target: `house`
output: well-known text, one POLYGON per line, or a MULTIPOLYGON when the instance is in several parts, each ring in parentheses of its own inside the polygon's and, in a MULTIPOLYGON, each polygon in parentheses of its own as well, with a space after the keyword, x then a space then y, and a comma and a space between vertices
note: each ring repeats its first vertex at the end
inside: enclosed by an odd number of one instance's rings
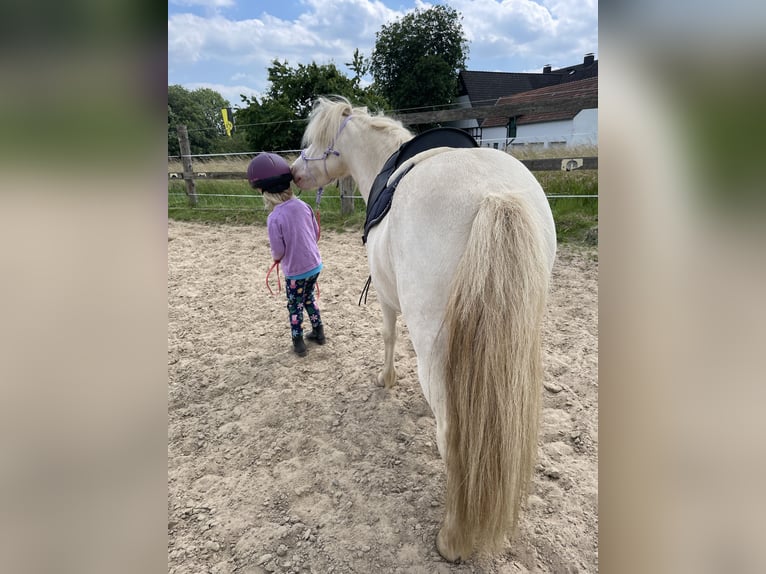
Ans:
MULTIPOLYGON (((493 106, 502 98, 512 97, 519 94, 595 78, 598 76, 598 62, 593 54, 585 54, 583 63, 554 70, 547 64, 541 73, 515 73, 472 71, 464 70, 459 73, 459 89, 457 103, 462 107, 472 107, 493 106)), ((490 138, 484 131, 484 123, 488 118, 473 119, 457 121, 451 124, 467 131, 484 145, 497 143, 500 148, 500 141, 487 142, 490 138)), ((493 140, 508 139, 508 137, 498 138, 499 130, 495 129, 491 132, 493 140)), ((500 127, 495 125, 486 125, 488 129, 500 127)), ((539 126, 532 131, 541 130, 539 126)), ((543 141, 544 146, 549 142, 543 141)), ((530 131, 529 127, 523 131, 530 131)), ((532 123, 541 123, 539 120, 532 123)))
MULTIPOLYGON (((480 128, 479 145, 504 150, 526 146, 539 147, 564 147, 585 145, 594 146, 598 144, 598 108, 591 108, 574 111, 555 111, 540 113, 523 114, 515 117, 490 117, 483 119, 480 128)), ((498 99, 496 105, 530 103, 554 103, 558 100, 579 97, 589 96, 595 99, 598 93, 598 77, 593 77, 520 93, 513 96, 498 99)))

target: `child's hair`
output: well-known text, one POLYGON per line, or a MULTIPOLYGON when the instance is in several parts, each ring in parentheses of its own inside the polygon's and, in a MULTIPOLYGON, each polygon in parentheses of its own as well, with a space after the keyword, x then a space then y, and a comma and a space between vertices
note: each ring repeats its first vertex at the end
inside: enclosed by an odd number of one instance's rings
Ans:
POLYGON ((288 187, 288 189, 284 191, 277 193, 266 192, 262 193, 265 205, 271 210, 277 205, 286 201, 290 199, 294 196, 293 192, 292 187, 288 187))

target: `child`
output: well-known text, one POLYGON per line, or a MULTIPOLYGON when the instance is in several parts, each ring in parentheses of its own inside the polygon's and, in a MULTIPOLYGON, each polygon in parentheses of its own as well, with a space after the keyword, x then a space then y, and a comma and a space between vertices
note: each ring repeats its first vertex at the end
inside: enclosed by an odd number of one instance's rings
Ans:
POLYGON ((315 300, 314 291, 318 276, 323 266, 317 243, 319 228, 312 210, 306 203, 294 196, 290 186, 291 176, 289 165, 280 156, 270 153, 261 153, 252 160, 248 168, 248 179, 252 187, 261 189, 266 203, 272 209, 267 219, 267 225, 272 257, 281 263, 285 277, 287 301, 294 352, 302 357, 308 353, 303 337, 303 310, 307 311, 313 331, 305 338, 322 345, 326 342, 320 313, 315 300))

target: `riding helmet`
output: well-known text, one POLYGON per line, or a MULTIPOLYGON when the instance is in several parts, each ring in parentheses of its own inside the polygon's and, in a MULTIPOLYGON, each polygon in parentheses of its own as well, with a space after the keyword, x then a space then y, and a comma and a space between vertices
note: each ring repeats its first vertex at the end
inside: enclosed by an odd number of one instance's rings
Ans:
POLYGON ((252 159, 248 167, 247 174, 248 180, 252 188, 260 188, 263 192, 274 193, 279 193, 288 190, 292 176, 289 165, 286 160, 276 154, 264 152, 252 159))

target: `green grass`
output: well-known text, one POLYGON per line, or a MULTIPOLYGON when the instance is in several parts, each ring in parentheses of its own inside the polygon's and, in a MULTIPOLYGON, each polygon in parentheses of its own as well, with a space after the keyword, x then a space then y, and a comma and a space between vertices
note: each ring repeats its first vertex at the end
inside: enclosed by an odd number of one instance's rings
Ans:
MULTIPOLYGON (((168 215, 173 220, 246 225, 265 224, 268 213, 258 192, 250 188, 246 181, 234 180, 212 180, 196 179, 198 202, 197 207, 190 207, 185 192, 185 183, 173 179, 169 182, 168 215), (219 197, 221 195, 234 197, 219 197)), ((598 198, 562 198, 549 200, 556 223, 558 242, 593 244, 592 231, 598 224, 598 198)), ((341 215, 339 192, 336 186, 328 185, 320 204, 321 225, 324 230, 361 232, 365 218, 365 204, 357 192, 354 199, 354 211, 347 215, 341 215)), ((552 171, 535 173, 547 195, 598 195, 598 171, 569 172, 552 171)), ((314 208, 315 206, 315 191, 305 191, 299 197, 314 208)))
MULTIPOLYGON (((259 192, 250 188, 246 182, 234 180, 196 180, 197 207, 191 207, 185 193, 185 183, 173 180, 169 184, 168 209, 169 217, 174 220, 248 225, 255 224, 265 224, 268 215, 259 192)), ((341 214, 339 192, 335 185, 328 185, 325 189, 319 205, 319 210, 322 229, 337 231, 361 230, 365 219, 365 207, 363 199, 357 194, 354 198, 354 211, 346 215, 341 214)), ((316 191, 305 191, 299 197, 316 210, 316 191)))
POLYGON ((198 202, 195 208, 191 206, 185 192, 186 188, 183 181, 170 181, 168 185, 168 216, 174 220, 219 223, 235 223, 242 224, 265 223, 267 215, 263 208, 263 200, 259 197, 247 197, 258 195, 245 181, 231 180, 209 180, 195 179, 198 202), (219 197, 219 195, 230 195, 235 197, 219 197))
MULTIPOLYGON (((558 242, 564 242, 590 244, 595 242, 591 230, 598 227, 598 198, 551 198, 549 200, 556 225, 558 242)), ((594 170, 576 172, 539 172, 535 173, 547 196, 561 195, 598 195, 598 173, 594 170)))

